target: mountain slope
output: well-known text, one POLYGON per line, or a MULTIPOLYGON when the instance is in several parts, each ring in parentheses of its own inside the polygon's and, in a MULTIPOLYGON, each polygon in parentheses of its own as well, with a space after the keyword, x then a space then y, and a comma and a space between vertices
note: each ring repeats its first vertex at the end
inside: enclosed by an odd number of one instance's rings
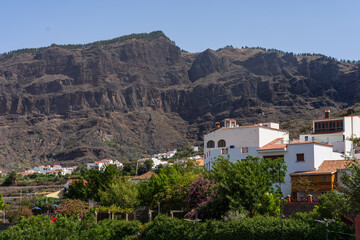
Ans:
POLYGON ((321 115, 323 108, 328 107, 336 111, 360 101, 360 64, 342 63, 323 56, 302 57, 257 49, 243 49, 227 48, 217 51, 209 50, 199 53, 184 53, 160 31, 148 34, 131 35, 112 40, 83 45, 52 46, 47 48, 21 50, 0 56, 0 167, 6 169, 16 169, 38 164, 55 162, 67 165, 108 157, 121 160, 138 158, 143 155, 201 142, 203 134, 212 128, 214 122, 229 117, 236 118, 241 125, 263 121, 283 121, 288 118, 300 118, 308 119, 321 115))

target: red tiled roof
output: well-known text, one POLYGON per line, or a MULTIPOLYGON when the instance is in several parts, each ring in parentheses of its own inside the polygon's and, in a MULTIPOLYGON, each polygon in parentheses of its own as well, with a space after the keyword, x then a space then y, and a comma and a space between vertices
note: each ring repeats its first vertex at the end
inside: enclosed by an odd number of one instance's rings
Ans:
POLYGON ((204 166, 204 161, 202 156, 200 159, 196 160, 196 161, 198 164, 198 166, 204 166))
POLYGON ((284 139, 282 138, 278 138, 276 139, 261 147, 262 148, 257 149, 258 151, 267 150, 278 149, 282 149, 286 148, 286 144, 280 143, 280 144, 277 142, 282 142, 280 141, 284 139))
MULTIPOLYGON (((70 178, 68 179, 70 186, 73 182, 78 181, 80 180, 80 178, 70 178)), ((84 178, 83 180, 86 185, 87 183, 87 182, 84 178)))
POLYGON ((154 175, 158 176, 157 175, 157 174, 151 171, 148 171, 148 172, 139 176, 134 176, 136 177, 131 178, 131 180, 147 180, 149 179, 154 175))
POLYGON ((284 139, 282 138, 278 138, 274 140, 258 149, 256 150, 258 151, 278 149, 283 149, 287 147, 289 145, 309 144, 316 144, 331 147, 333 147, 333 145, 317 142, 313 141, 305 142, 298 142, 298 141, 290 143, 285 144, 277 143, 279 142, 284 139))
POLYGON ((333 174, 338 171, 336 170, 342 169, 346 169, 346 165, 352 162, 349 160, 325 160, 319 167, 317 170, 311 171, 304 171, 291 173, 290 176, 305 175, 310 175, 329 174, 333 174))

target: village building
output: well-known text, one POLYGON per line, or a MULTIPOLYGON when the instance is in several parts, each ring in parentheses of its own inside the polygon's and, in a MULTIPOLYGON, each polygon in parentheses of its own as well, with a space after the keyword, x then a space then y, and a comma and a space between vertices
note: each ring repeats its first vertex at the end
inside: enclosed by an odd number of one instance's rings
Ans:
MULTIPOLYGON (((282 193, 286 195, 299 196, 305 193, 292 189, 292 174, 296 172, 305 172, 318 170, 325 160, 338 161, 344 160, 344 153, 349 157, 356 157, 353 144, 350 138, 356 136, 360 136, 360 120, 359 116, 352 116, 336 118, 329 118, 329 110, 326 110, 324 119, 318 119, 313 121, 313 132, 310 134, 305 134, 301 135, 299 140, 289 141, 289 132, 279 129, 279 123, 263 123, 247 126, 239 126, 234 119, 225 119, 223 128, 217 121, 214 130, 204 136, 204 166, 210 171, 215 160, 220 157, 228 157, 233 162, 244 159, 249 155, 264 158, 283 158, 287 168, 285 180, 281 187, 282 193), (334 125, 332 121, 336 122, 334 125)), ((316 196, 324 191, 311 192, 316 196)))
POLYGON ((117 161, 114 161, 110 159, 105 159, 91 163, 87 163, 87 169, 94 169, 92 168, 99 170, 103 170, 106 166, 110 165, 114 165, 117 169, 123 169, 123 164, 116 160, 117 161))
POLYGON ((157 175, 157 174, 151 171, 149 171, 139 176, 132 177, 130 180, 131 180, 131 182, 136 184, 140 183, 144 181, 148 181, 153 175, 157 175))

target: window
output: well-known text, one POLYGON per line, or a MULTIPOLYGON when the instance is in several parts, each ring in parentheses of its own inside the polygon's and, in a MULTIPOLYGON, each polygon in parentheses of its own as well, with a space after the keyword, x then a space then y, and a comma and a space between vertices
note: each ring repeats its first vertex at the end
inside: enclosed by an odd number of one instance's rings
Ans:
POLYGON ((319 122, 315 123, 315 133, 330 132, 336 132, 343 131, 343 120, 335 120, 333 121, 327 121, 319 122))
POLYGON ((219 140, 218 143, 218 147, 226 147, 226 143, 225 140, 221 139, 223 140, 219 140))
POLYGON ((211 140, 207 142, 207 148, 214 148, 215 146, 215 142, 211 140))
POLYGON ((226 148, 222 149, 221 154, 228 154, 228 150, 229 149, 226 148))
POLYGON ((322 176, 322 182, 327 182, 328 180, 327 176, 322 176))
POLYGON ((308 141, 308 136, 305 136, 305 141, 308 141))
POLYGON ((315 179, 314 176, 309 176, 309 178, 308 178, 310 182, 314 182, 315 179))
POLYGON ((297 160, 298 161, 304 161, 304 154, 302 153, 300 154, 296 154, 297 160))
POLYGON ((248 147, 242 147, 242 153, 248 153, 248 147))

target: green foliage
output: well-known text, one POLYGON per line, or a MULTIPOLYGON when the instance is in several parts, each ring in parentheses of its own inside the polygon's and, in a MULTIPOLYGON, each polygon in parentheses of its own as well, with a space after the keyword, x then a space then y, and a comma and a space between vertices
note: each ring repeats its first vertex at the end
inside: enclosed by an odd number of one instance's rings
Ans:
POLYGON ((145 167, 146 167, 147 171, 150 171, 154 165, 154 161, 151 159, 146 159, 144 163, 145 167))
POLYGON ((332 219, 341 220, 342 217, 348 214, 350 210, 348 201, 347 200, 346 195, 336 190, 332 190, 332 191, 321 194, 319 198, 319 205, 315 206, 315 210, 319 215, 321 219, 325 218, 332 219))
POLYGON ((274 199, 275 190, 271 187, 280 180, 284 182, 286 166, 281 158, 277 159, 261 159, 257 157, 248 156, 246 160, 238 161, 234 163, 228 159, 222 158, 217 159, 217 160, 213 166, 213 170, 211 173, 212 178, 216 181, 219 194, 219 198, 214 200, 216 201, 218 206, 220 203, 227 207, 223 209, 222 215, 230 209, 249 212, 248 213, 251 218, 258 212, 264 213, 266 212, 272 215, 278 214, 278 208, 274 199))
POLYGON ((5 201, 4 201, 2 193, 0 193, 0 210, 2 210, 5 206, 5 201))
POLYGON ((49 47, 33 48, 29 48, 21 49, 2 54, 3 55, 10 57, 14 54, 25 53, 37 53, 47 49, 51 47, 57 47, 65 49, 72 49, 87 48, 95 46, 104 46, 133 39, 139 39, 150 40, 156 39, 162 37, 168 39, 165 34, 161 31, 154 31, 150 33, 148 33, 132 34, 119 37, 114 39, 98 41, 86 44, 69 44, 63 45, 53 44, 49 47))
MULTIPOLYGON (((304 219, 294 219, 290 218, 281 220, 280 218, 276 217, 255 216, 254 218, 240 218, 236 220, 224 221, 214 220, 210 220, 203 222, 199 222, 195 224, 183 220, 175 219, 164 216, 157 216, 154 222, 150 223, 146 226, 142 235, 142 239, 147 240, 163 240, 171 238, 172 240, 193 239, 193 233, 195 233, 194 238, 198 240, 203 239, 219 240, 230 239, 256 239, 273 240, 282 239, 281 233, 281 227, 283 224, 283 239, 301 240, 306 239, 312 240, 325 239, 325 225, 317 223, 312 218, 304 219)), ((329 224, 329 229, 333 231, 353 234, 354 230, 349 227, 345 224, 341 222, 338 222, 329 224)), ((330 233, 329 239, 353 239, 353 237, 349 236, 330 233)))
POLYGON ((87 187, 83 178, 81 176, 78 180, 74 180, 67 191, 68 192, 64 194, 64 198, 65 197, 73 199, 79 199, 84 201, 89 199, 88 194, 87 187))
POLYGON ((115 142, 106 140, 106 141, 103 142, 110 147, 114 148, 115 146, 116 148, 117 144, 115 142))
POLYGON ((7 239, 18 240, 22 239, 33 240, 62 239, 80 239, 85 240, 100 239, 104 240, 117 239, 135 239, 137 233, 141 228, 141 223, 137 221, 111 220, 100 221, 97 225, 93 218, 83 219, 80 222, 75 216, 75 218, 58 215, 55 222, 51 223, 49 217, 45 215, 39 215, 37 216, 33 216, 27 219, 23 218, 19 223, 0 233, 0 239, 7 239))
MULTIPOLYGON (((15 240, 26 239, 30 240, 61 239, 100 239, 104 240, 113 239, 139 239, 136 233, 141 232, 140 239, 147 240, 158 240, 209 239, 213 240, 236 239, 251 239, 278 240, 282 239, 282 225, 283 227, 283 239, 303 240, 304 239, 312 240, 325 239, 325 225, 318 223, 309 215, 304 214, 297 219, 291 218, 282 220, 277 217, 271 217, 257 216, 253 218, 242 218, 228 221, 210 220, 194 224, 190 222, 180 219, 172 218, 162 215, 156 217, 154 221, 147 224, 143 229, 139 221, 109 220, 104 220, 96 224, 93 218, 89 217, 80 221, 75 217, 75 218, 58 215, 56 221, 51 223, 49 217, 44 215, 33 216, 27 219, 22 218, 20 222, 6 230, 0 232, 0 239, 10 239, 15 240)), ((329 231, 353 234, 355 231, 342 222, 329 223, 329 231)), ((329 239, 354 239, 354 237, 347 235, 342 235, 330 232, 329 239)))
POLYGON ((107 206, 115 205, 115 206, 126 209, 135 209, 139 204, 138 197, 139 193, 137 187, 138 186, 127 179, 118 177, 105 189, 99 191, 100 201, 102 205, 107 206))
POLYGON ((113 182, 114 178, 118 173, 118 170, 112 165, 108 165, 102 170, 93 169, 87 170, 83 170, 82 175, 79 180, 73 182, 69 188, 68 192, 65 196, 72 199, 79 199, 85 201, 91 199, 96 201, 100 201, 99 192, 100 190, 104 190, 113 182))
POLYGON ((343 174, 341 175, 342 189, 348 197, 349 203, 352 210, 358 213, 360 213, 360 164, 358 160, 352 160, 352 161, 347 167, 350 173, 342 172, 343 174))
POLYGON ((140 184, 139 188, 140 198, 142 205, 156 207, 160 201, 162 211, 165 210, 183 209, 187 206, 184 201, 188 187, 191 183, 196 177, 197 173, 195 168, 190 167, 185 169, 184 167, 177 165, 172 166, 168 166, 160 169, 159 175, 153 175, 149 181, 140 184))
POLYGON ((97 236, 102 238, 103 239, 124 239, 124 237, 128 236, 134 236, 134 238, 139 231, 141 227, 141 223, 137 221, 127 221, 121 220, 123 221, 109 220, 104 220, 99 222, 96 226, 89 231, 89 236, 97 236))
POLYGON ((129 175, 135 175, 136 165, 137 164, 136 161, 130 162, 130 161, 128 162, 124 162, 123 171, 129 173, 131 174, 129 175))
POLYGON ((58 204, 57 205, 60 203, 59 199, 51 197, 41 197, 37 199, 36 198, 35 205, 36 206, 40 208, 44 211, 46 211, 51 208, 52 208, 54 204, 58 204))
POLYGON ((15 171, 11 171, 6 177, 4 182, 3 183, 4 186, 9 186, 13 185, 16 181, 17 177, 17 175, 15 171))

